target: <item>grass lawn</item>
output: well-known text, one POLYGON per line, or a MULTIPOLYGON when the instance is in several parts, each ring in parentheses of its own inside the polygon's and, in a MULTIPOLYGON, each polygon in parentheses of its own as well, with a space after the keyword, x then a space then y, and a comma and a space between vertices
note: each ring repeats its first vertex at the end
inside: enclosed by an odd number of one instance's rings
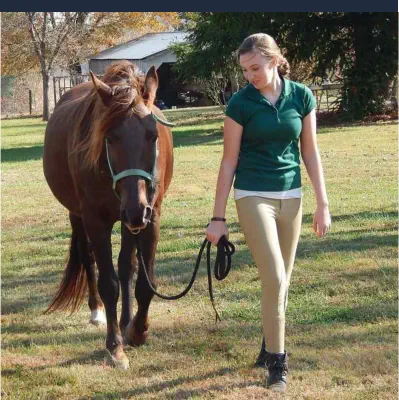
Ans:
MULTIPOLYGON (((45 124, 38 119, 3 120, 1 133, 2 199, 2 282, 1 301, 2 313, 1 394, 3 399, 247 399, 282 398, 265 390, 263 371, 252 368, 261 342, 260 287, 257 271, 239 228, 233 199, 229 200, 227 214, 231 239, 236 245, 232 271, 223 282, 214 282, 216 304, 223 321, 217 325, 208 296, 205 264, 201 269, 192 291, 183 299, 171 303, 154 297, 150 310, 150 336, 147 346, 126 349, 130 364, 129 371, 114 370, 105 364, 105 329, 88 325, 89 310, 86 304, 74 315, 62 313, 42 315, 60 283, 69 244, 70 230, 67 211, 55 200, 45 181, 42 170, 43 139, 45 124)), ((304 210, 303 227, 291 284, 287 315, 286 347, 289 355, 289 390, 286 399, 398 399, 397 260, 397 199, 398 187, 397 164, 397 122, 369 125, 353 125, 319 128, 318 139, 333 218, 333 228, 326 238, 319 239, 312 233, 311 224, 315 201, 307 175, 303 170, 304 210)), ((222 113, 216 107, 166 111, 167 118, 178 125, 173 129, 175 159, 174 178, 164 202, 156 271, 159 291, 170 295, 181 291, 189 279, 207 222, 211 216, 218 168, 222 151, 222 113)), ((114 261, 118 255, 120 224, 113 227, 114 261)))

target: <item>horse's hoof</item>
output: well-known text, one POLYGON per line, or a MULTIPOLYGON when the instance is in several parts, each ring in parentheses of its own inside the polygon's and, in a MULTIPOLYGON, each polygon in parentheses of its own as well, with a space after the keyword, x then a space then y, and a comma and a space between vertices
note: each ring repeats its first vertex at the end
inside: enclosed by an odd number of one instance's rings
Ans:
POLYGON ((149 333, 148 329, 142 332, 138 332, 134 325, 134 319, 130 321, 125 330, 124 340, 124 344, 135 347, 143 345, 146 343, 149 333))
POLYGON ((112 353, 108 351, 105 360, 107 365, 114 367, 121 370, 125 370, 129 369, 129 361, 123 350, 119 349, 115 349, 112 353))
POLYGON ((104 312, 102 309, 99 309, 91 311, 91 317, 89 321, 92 324, 96 326, 105 325, 107 324, 106 317, 104 312))

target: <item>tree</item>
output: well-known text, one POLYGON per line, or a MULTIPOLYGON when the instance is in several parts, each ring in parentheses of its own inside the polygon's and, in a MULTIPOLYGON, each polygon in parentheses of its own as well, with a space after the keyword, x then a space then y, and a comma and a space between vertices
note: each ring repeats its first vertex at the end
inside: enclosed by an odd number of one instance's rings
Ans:
POLYGON ((378 113, 383 110, 385 101, 389 96, 389 86, 397 74, 398 36, 397 28, 398 20, 398 13, 326 13, 195 13, 188 15, 190 30, 189 42, 176 49, 178 60, 176 67, 180 78, 184 80, 192 76, 207 78, 213 73, 224 73, 232 63, 236 65, 235 51, 244 38, 253 33, 265 32, 274 37, 290 63, 294 74, 305 64, 309 69, 309 75, 302 70, 302 78, 306 78, 315 83, 320 83, 326 75, 333 73, 335 80, 343 83, 339 107, 340 111, 350 118, 358 119, 373 113, 378 113))
POLYGON ((22 74, 35 67, 38 65, 38 60, 34 52, 30 38, 27 23, 27 19, 25 13, 9 12, 3 12, 1 17, 1 74, 14 76, 22 74))
POLYGON ((91 54, 122 41, 130 39, 136 35, 153 31, 164 31, 176 27, 180 21, 176 12, 168 12, 124 13, 120 12, 114 13, 99 12, 95 13, 83 12, 34 12, 14 13, 3 13, 2 20, 2 74, 18 75, 27 72, 28 69, 37 68, 41 72, 43 83, 43 120, 48 120, 49 115, 48 96, 49 76, 54 66, 60 66, 76 72, 81 61, 91 54))
POLYGON ((282 30, 285 34, 283 40, 288 52, 294 60, 304 60, 312 58, 316 64, 312 72, 314 77, 321 78, 326 75, 328 70, 336 72, 335 79, 343 84, 339 108, 343 115, 351 119, 360 119, 368 115, 384 112, 384 103, 390 97, 389 88, 398 72, 398 13, 363 12, 357 13, 312 13, 305 15, 301 13, 295 13, 291 18, 281 22, 282 30))
POLYGON ((48 97, 49 81, 49 76, 56 58, 65 41, 73 32, 81 13, 80 12, 70 13, 66 13, 62 16, 58 15, 60 13, 46 12, 41 13, 33 12, 26 12, 28 23, 28 29, 36 56, 39 60, 43 84, 43 120, 47 121, 49 117, 48 97))
POLYGON ((172 47, 176 54, 177 58, 177 62, 175 69, 178 73, 181 80, 186 81, 193 77, 210 78, 213 73, 226 73, 228 69, 236 68, 236 60, 234 52, 240 42, 244 37, 251 25, 254 25, 254 15, 265 13, 227 13, 191 13, 186 16, 189 35, 188 42, 179 44, 172 47))

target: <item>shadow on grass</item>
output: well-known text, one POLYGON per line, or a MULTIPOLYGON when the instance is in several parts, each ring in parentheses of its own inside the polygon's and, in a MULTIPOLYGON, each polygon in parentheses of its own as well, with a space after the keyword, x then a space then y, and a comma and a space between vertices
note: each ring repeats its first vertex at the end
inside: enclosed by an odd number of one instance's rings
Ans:
POLYGON ((192 125, 199 125, 208 123, 208 121, 213 120, 219 121, 223 124, 224 115, 221 110, 198 110, 191 110, 180 112, 175 113, 171 113, 165 112, 165 116, 168 121, 176 123, 177 126, 192 125))
POLYGON ((174 133, 173 138, 173 147, 175 148, 188 146, 201 145, 205 145, 222 144, 215 142, 220 142, 223 138, 222 132, 215 128, 197 130, 193 130, 188 127, 188 129, 184 131, 174 133))
POLYGON ((397 300, 389 302, 389 301, 381 301, 371 305, 358 305, 354 306, 350 305, 337 305, 315 310, 314 314, 308 318, 302 318, 299 314, 293 317, 297 319, 295 325, 327 325, 333 323, 357 323, 361 324, 377 322, 379 319, 390 320, 397 320, 398 310, 397 300))
MULTIPOLYGON (((382 211, 366 211, 357 213, 338 215, 332 215, 332 223, 337 222, 356 220, 374 220, 378 221, 379 220, 392 219, 393 222, 397 223, 398 211, 386 211, 380 210, 382 211)), ((303 217, 303 223, 307 224, 311 224, 313 220, 313 214, 304 214, 303 217)))
MULTIPOLYGON (((103 360, 106 354, 106 350, 97 350, 84 357, 75 358, 58 364, 56 365, 59 367, 67 367, 73 365, 91 365, 95 362, 99 362, 103 360)), ((17 376, 21 374, 21 365, 19 365, 14 369, 10 368, 6 369, 2 369, 1 376, 17 376)), ((53 365, 43 365, 37 367, 29 368, 30 371, 34 371, 49 370, 55 366, 53 365)))
MULTIPOLYGON (((303 258, 307 259, 322 254, 341 252, 363 252, 379 248, 380 249, 385 247, 390 248, 396 248, 397 246, 398 236, 395 234, 382 236, 377 234, 369 234, 365 237, 361 237, 352 239, 340 239, 340 233, 335 234, 329 233, 328 237, 316 243, 314 238, 301 238, 299 242, 296 258, 299 259, 303 258)), ((394 256, 394 254, 389 254, 385 256, 390 258, 394 256)), ((378 257, 385 257, 383 254, 378 257)))
MULTIPOLYGON (((318 128, 322 128, 322 131, 318 130, 317 134, 321 134, 330 133, 331 129, 342 128, 351 128, 371 126, 393 126, 391 125, 398 126, 398 120, 387 121, 380 124, 377 122, 361 122, 357 121, 353 122, 337 119, 334 119, 330 121, 327 119, 319 117, 317 122, 318 124, 318 128)), ((344 131, 341 133, 346 134, 344 131)))
MULTIPOLYGON (((380 248, 388 248, 389 254, 378 256, 391 258, 391 248, 397 248, 397 234, 391 234, 382 236, 380 232, 393 228, 382 228, 371 231, 364 230, 367 236, 359 237, 363 230, 353 230, 345 233, 347 235, 357 235, 353 238, 342 238, 340 233, 331 232, 327 239, 319 240, 309 236, 301 239, 298 248, 297 259, 308 259, 321 254, 344 252, 357 252, 361 253, 380 248)), ((184 289, 191 278, 199 248, 204 238, 202 224, 195 224, 195 232, 190 232, 185 238, 189 237, 195 239, 195 244, 188 244, 188 250, 192 245, 191 256, 176 256, 172 250, 170 256, 166 250, 162 255, 162 260, 156 261, 155 275, 158 280, 167 281, 169 295, 178 293, 184 289)), ((13 290, 20 291, 37 283, 54 286, 54 294, 62 278, 67 251, 59 261, 60 269, 52 272, 45 271, 37 274, 42 261, 33 266, 33 275, 17 278, 16 273, 8 277, 6 271, 3 275, 2 286, 3 290, 13 290)), ((2 311, 3 315, 39 310, 44 311, 51 300, 52 296, 44 296, 41 292, 34 296, 30 293, 25 298, 17 300, 4 296, 2 300, 2 311)), ((368 317, 361 309, 346 310, 337 308, 321 317, 311 318, 316 323, 320 323, 324 320, 329 321, 356 320, 358 312, 361 321, 371 321, 384 313, 384 304, 381 304, 381 309, 371 313, 368 317)), ((368 280, 378 282, 384 286, 386 277, 395 279, 397 272, 395 268, 385 267, 377 270, 344 273, 336 278, 350 281, 368 280)), ((233 257, 233 271, 252 263, 252 258, 245 243, 238 242, 236 246, 236 253, 233 257)), ((337 220, 342 221, 359 218, 379 220, 386 216, 390 219, 396 217, 396 212, 373 212, 366 212, 337 216, 337 220)), ((197 277, 201 282, 201 293, 205 285, 206 269, 205 254, 203 258, 197 277)), ((185 226, 181 224, 168 226, 168 236, 172 241, 185 226)), ((235 222, 230 225, 230 232, 239 232, 239 223, 235 222)), ((68 233, 63 232, 55 235, 59 238, 64 239, 68 237, 68 233)), ((212 249, 212 269, 216 249, 212 249)), ((162 282, 158 287, 159 292, 164 293, 162 282)), ((389 308, 390 318, 397 310, 389 308)), ((45 236, 43 240, 52 239, 51 235, 45 236)), ((303 319, 301 323, 310 323, 310 320, 303 319)), ((310 219, 311 215, 306 215, 305 220, 310 219)), ((114 249, 115 254, 119 251, 118 247, 114 249)), ((228 277, 224 285, 229 284, 228 277)), ((206 290, 202 295, 207 296, 206 290)))
MULTIPOLYGON (((212 385, 204 387, 195 387, 191 389, 180 389, 175 393, 167 394, 163 394, 161 398, 168 399, 178 399, 180 400, 196 398, 203 395, 208 395, 210 391, 216 391, 225 392, 227 388, 229 389, 240 388, 244 388, 248 386, 248 384, 244 382, 234 384, 224 383, 223 380, 223 376, 231 375, 238 368, 223 368, 204 374, 189 376, 168 380, 161 383, 157 383, 138 387, 124 392, 115 391, 109 392, 102 392, 94 395, 91 399, 95 400, 129 398, 135 398, 138 396, 150 393, 156 393, 161 392, 166 389, 170 389, 182 385, 191 384, 192 387, 197 381, 199 386, 202 382, 219 376, 221 383, 218 385, 212 385)), ((251 382, 251 386, 255 386, 265 387, 261 382, 257 383, 251 382)), ((78 400, 86 399, 83 397, 78 400)))
MULTIPOLYGON (((22 287, 26 287, 40 283, 53 284, 60 280, 65 267, 65 259, 64 262, 60 264, 59 270, 50 272, 46 272, 39 275, 35 274, 31 276, 27 276, 23 278, 19 277, 17 278, 8 276, 7 274, 2 274, 2 278, 1 287, 2 290, 10 290, 17 289, 22 287)), ((8 303, 6 299, 2 299, 2 311, 3 309, 3 305, 8 303)), ((51 260, 51 264, 53 264, 55 260, 51 260)))
MULTIPOLYGON (((186 128, 196 127, 200 128, 205 125, 220 124, 220 127, 223 126, 223 118, 218 117, 215 115, 211 115, 210 118, 205 118, 200 116, 192 118, 188 118, 180 120, 176 120, 177 127, 186 128)), ((173 128, 172 131, 173 133, 173 128)))
MULTIPOLYGON (((320 240, 313 235, 301 236, 296 257, 297 259, 309 257, 324 253, 328 253, 354 251, 360 252, 385 247, 395 247, 397 244, 397 234, 385 234, 393 231, 397 227, 388 225, 382 228, 366 229, 353 229, 345 233, 345 238, 342 237, 342 232, 330 232, 327 237, 320 240), (348 236, 355 236, 349 239, 348 236)), ((178 225, 168 227, 168 235, 163 237, 169 242, 180 238, 198 240, 198 249, 204 237, 203 232, 205 228, 201 225, 194 226, 197 230, 186 233, 184 231, 184 225, 179 226, 178 225)), ((235 243, 237 251, 241 248, 246 250, 246 257, 251 257, 245 242, 245 238, 235 243)), ((228 225, 230 234, 242 232, 238 223, 233 223, 228 225)), ((162 253, 164 257, 170 251, 165 249, 162 253)), ((197 247, 192 247, 193 255, 197 247)), ((164 260, 159 264, 164 265, 164 260)), ((173 248, 170 252, 175 252, 173 248)), ((233 256, 233 261, 236 257, 237 256, 233 256)))
MULTIPOLYGON (((51 326, 47 325, 45 326, 37 324, 27 319, 28 323, 11 324, 7 326, 2 326, 2 333, 5 334, 48 334, 49 332, 54 333, 53 340, 56 338, 56 332, 64 332, 68 323, 68 315, 67 313, 63 324, 55 322, 51 323, 51 326)), ((19 340, 20 345, 26 347, 28 341, 19 340)), ((105 326, 103 330, 105 333, 105 326)), ((42 344, 48 344, 47 343, 40 343, 42 344)), ((89 310, 88 313, 89 316, 89 310)))
POLYGON ((25 129, 25 131, 21 133, 12 133, 12 136, 23 136, 21 135, 27 136, 30 132, 27 130, 32 129, 43 128, 43 132, 44 131, 46 127, 46 123, 44 121, 43 123, 39 123, 20 125, 12 125, 2 126, 2 130, 6 135, 8 131, 14 129, 20 130, 25 129))
POLYGON ((395 325, 381 327, 380 324, 368 325, 366 330, 360 324, 332 323, 331 326, 337 328, 332 331, 328 335, 324 335, 322 329, 317 332, 317 340, 315 340, 315 336, 307 334, 312 327, 308 325, 292 325, 287 328, 288 332, 296 335, 295 343, 297 346, 305 349, 307 347, 317 349, 333 349, 352 344, 355 346, 366 346, 364 347, 379 345, 386 343, 397 343, 397 326, 395 325), (354 332, 352 328, 361 330, 354 332))
POLYGON ((43 154, 43 146, 34 146, 30 147, 25 147, 5 149, 1 150, 1 163, 14 162, 19 162, 31 160, 38 160, 42 158, 43 154))
POLYGON ((357 282, 362 281, 368 282, 372 282, 382 278, 383 275, 385 279, 393 280, 391 282, 398 276, 398 269, 395 265, 391 267, 387 267, 375 269, 375 268, 364 269, 354 272, 348 272, 344 271, 340 273, 336 274, 336 279, 347 280, 351 281, 356 280, 357 282))
MULTIPOLYGON (((122 392, 118 390, 105 392, 95 392, 89 397, 94 400, 131 398, 150 393, 155 393, 184 385, 191 384, 192 387, 196 382, 200 386, 202 381, 206 381, 213 378, 220 377, 221 384, 212 385, 204 387, 199 387, 190 389, 179 389, 176 393, 166 394, 161 398, 170 399, 190 399, 197 396, 208 394, 210 390, 224 392, 227 388, 231 389, 236 388, 244 388, 248 386, 247 382, 225 384, 222 378, 231 374, 239 369, 235 367, 229 368, 222 368, 209 372, 201 374, 188 375, 149 385, 144 385, 122 392)), ((96 351, 87 356, 73 359, 57 365, 57 367, 67 367, 73 365, 91 365, 95 361, 99 362, 104 360, 106 353, 105 351, 96 351)), ((19 365, 14 369, 10 368, 2 370, 1 375, 5 377, 9 376, 20 377, 23 368, 19 365)), ((50 370, 54 365, 52 365, 29 368, 30 371, 50 370)), ((252 386, 264 387, 263 382, 251 382, 252 386)), ((76 398, 81 400, 88 399, 86 396, 76 398)))
MULTIPOLYGON (((192 248, 193 256, 195 255, 195 250, 199 251, 199 249, 205 238, 205 233, 206 225, 199 224, 197 225, 190 225, 190 232, 186 232, 186 226, 182 225, 177 225, 169 226, 164 229, 168 231, 163 233, 161 227, 161 240, 159 244, 158 244, 162 250, 162 255, 165 255, 169 252, 175 252, 179 246, 173 246, 172 250, 165 249, 165 247, 168 248, 171 243, 177 243, 181 240, 183 244, 186 240, 191 238, 190 243, 188 248, 192 248)), ((240 232, 240 228, 237 223, 229 224, 229 231, 230 235, 240 232)), ((213 245, 212 248, 214 250, 217 248, 213 245)))
MULTIPOLYGON (((64 344, 71 345, 75 343, 91 343, 100 340, 105 341, 106 336, 106 332, 105 328, 101 330, 95 331, 81 332, 82 327, 78 326, 74 332, 69 334, 61 333, 62 330, 47 328, 47 332, 36 332, 37 335, 33 335, 28 339, 18 339, 2 340, 2 349, 10 349, 18 347, 21 348, 30 348, 33 346, 47 346, 56 344, 60 345, 64 344)), ((87 356, 88 363, 91 357, 87 356)), ((68 364, 73 363, 72 361, 68 361, 68 364)), ((3 333, 6 333, 3 328, 2 329, 3 333)))
MULTIPOLYGON (((174 326, 150 328, 150 347, 146 346, 135 351, 144 352, 151 362, 138 366, 140 376, 157 372, 164 369, 167 365, 154 363, 158 350, 169 354, 178 353, 193 357, 193 363, 208 357, 223 359, 227 360, 231 357, 242 357, 239 351, 241 341, 254 344, 252 350, 245 354, 249 369, 256 357, 261 338, 259 321, 242 324, 229 321, 211 328, 208 323, 198 320, 197 322, 180 325, 177 331, 174 326), (181 341, 180 338, 193 335, 193 341, 181 341)), ((355 324, 360 327, 364 321, 358 318, 348 320, 352 315, 349 305, 346 310, 340 310, 340 318, 322 321, 328 331, 328 335, 322 335, 322 329, 318 330, 316 335, 310 333, 316 322, 321 325, 320 321, 300 324, 289 324, 288 331, 295 332, 298 338, 295 342, 295 347, 302 350, 308 348, 338 350, 349 343, 365 347, 392 344, 396 341, 393 332, 382 331, 378 324, 368 327, 366 331, 358 333, 346 332, 346 326, 355 324)), ((222 368, 201 374, 187 373, 180 377, 137 387, 122 392, 115 390, 93 393, 92 399, 115 399, 135 397, 149 393, 159 394, 160 398, 190 398, 204 394, 202 382, 217 377, 230 376, 235 372, 242 369, 242 367, 222 368), (174 388, 178 391, 168 394, 160 393, 174 388), (188 389, 178 387, 190 384, 188 389)), ((1 346, 5 349, 13 349, 52 345, 72 345, 76 343, 90 343, 102 341, 105 337, 105 331, 81 332, 82 328, 78 326, 75 332, 64 335, 60 334, 62 326, 58 324, 44 332, 37 326, 27 330, 12 328, 4 333, 32 333, 29 340, 8 340, 1 346)), ((49 371, 55 367, 69 367, 73 365, 102 365, 107 354, 105 348, 93 351, 88 351, 82 356, 73 358, 59 363, 43 365, 27 369, 31 371, 49 371)), ((300 356, 290 353, 292 367, 299 371, 318 370, 322 361, 318 359, 300 356)), ((352 313, 366 316, 365 322, 369 320, 383 304, 370 307, 355 307, 352 313)), ((206 390, 218 390, 222 391, 243 385, 237 386, 233 382, 220 385, 207 386, 206 390)), ((21 371, 21 364, 15 367, 2 370, 2 376, 17 376, 21 371)), ((125 348, 128 357, 132 362, 135 356, 129 355, 129 348, 125 348)), ((262 380, 257 383, 251 381, 251 385, 263 386, 262 380)), ((395 320, 392 314, 388 319, 395 320)))
MULTIPOLYGON (((352 239, 342 238, 338 234, 330 234, 329 239, 319 240, 312 238, 304 238, 300 240, 296 259, 308 259, 323 254, 342 252, 357 252, 362 253, 379 248, 397 248, 397 235, 392 234, 383 236, 376 234, 369 234, 365 237, 357 237, 352 239)), ((204 237, 202 228, 197 232, 192 233, 192 237, 198 237, 198 243, 189 244, 188 250, 193 245, 190 257, 173 255, 173 250, 170 256, 165 252, 162 260, 156 261, 155 274, 157 280, 168 280, 168 291, 174 291, 166 295, 176 294, 184 289, 191 278, 199 249, 204 237)), ((65 258, 61 262, 59 270, 49 273, 45 271, 37 275, 38 268, 34 268, 34 275, 24 277, 20 279, 3 277, 3 289, 18 290, 33 285, 37 282, 49 284, 58 286, 63 274, 65 258)), ((39 303, 41 308, 43 303, 48 304, 50 297, 45 298, 41 293, 34 297, 30 296, 23 300, 16 301, 11 299, 3 298, 2 303, 2 314, 10 314, 37 308, 39 303)), ((239 270, 242 266, 252 263, 252 258, 246 245, 241 243, 236 243, 236 252, 232 260, 233 270, 239 270)), ((204 253, 196 279, 202 279, 206 277, 206 257, 204 253)), ((212 270, 216 253, 215 248, 212 248, 211 264, 212 270)), ((232 225, 232 231, 239 229, 238 224, 232 225)), ((161 283, 157 289, 163 294, 161 283)), ((390 254, 378 256, 391 258, 390 254)), ((172 228, 178 230, 179 226, 172 228)), ((120 250, 114 249, 115 253, 120 250)), ((65 251, 65 257, 67 256, 67 251, 65 251)), ((388 271, 385 267, 384 271, 388 271)), ((177 233, 172 235, 177 236, 177 233)))
POLYGON ((1 304, 1 311, 2 315, 16 314, 31 311, 36 311, 43 312, 46 310, 52 299, 52 296, 44 296, 42 293, 37 295, 33 296, 32 295, 25 299, 21 300, 16 300, 2 299, 1 304))
MULTIPOLYGON (((176 261, 172 260, 168 260, 167 262, 163 262, 155 268, 155 274, 156 280, 171 278, 171 282, 168 282, 168 291, 172 291, 174 292, 165 295, 175 295, 183 290, 188 285, 193 273, 196 261, 194 258, 183 260, 175 258, 176 261)), ((193 288, 198 284, 198 280, 204 279, 207 275, 206 258, 205 249, 196 277, 196 282, 194 282, 193 288)), ((216 252, 211 253, 211 270, 213 282, 213 285, 217 285, 214 275, 214 265, 216 254, 216 252)), ((162 288, 163 284, 158 282, 157 291, 165 294, 162 288)), ((232 269, 239 269, 240 265, 234 264, 234 260, 232 260, 232 269)), ((237 258, 242 256, 240 251, 236 251, 236 255, 232 256, 237 258)), ((207 292, 203 295, 208 296, 207 292)), ((230 279, 227 276, 227 281, 230 279)), ((241 252, 246 252, 245 250, 241 252)))

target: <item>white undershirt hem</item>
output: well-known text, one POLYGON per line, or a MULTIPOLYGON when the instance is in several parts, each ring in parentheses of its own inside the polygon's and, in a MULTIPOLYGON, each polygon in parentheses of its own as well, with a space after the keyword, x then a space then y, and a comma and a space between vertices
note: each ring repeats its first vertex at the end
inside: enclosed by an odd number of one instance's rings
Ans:
POLYGON ((298 198, 302 198, 302 188, 290 189, 292 190, 274 192, 270 191, 251 191, 236 189, 234 189, 234 200, 238 200, 245 197, 251 197, 251 196, 268 198, 277 199, 298 198))

